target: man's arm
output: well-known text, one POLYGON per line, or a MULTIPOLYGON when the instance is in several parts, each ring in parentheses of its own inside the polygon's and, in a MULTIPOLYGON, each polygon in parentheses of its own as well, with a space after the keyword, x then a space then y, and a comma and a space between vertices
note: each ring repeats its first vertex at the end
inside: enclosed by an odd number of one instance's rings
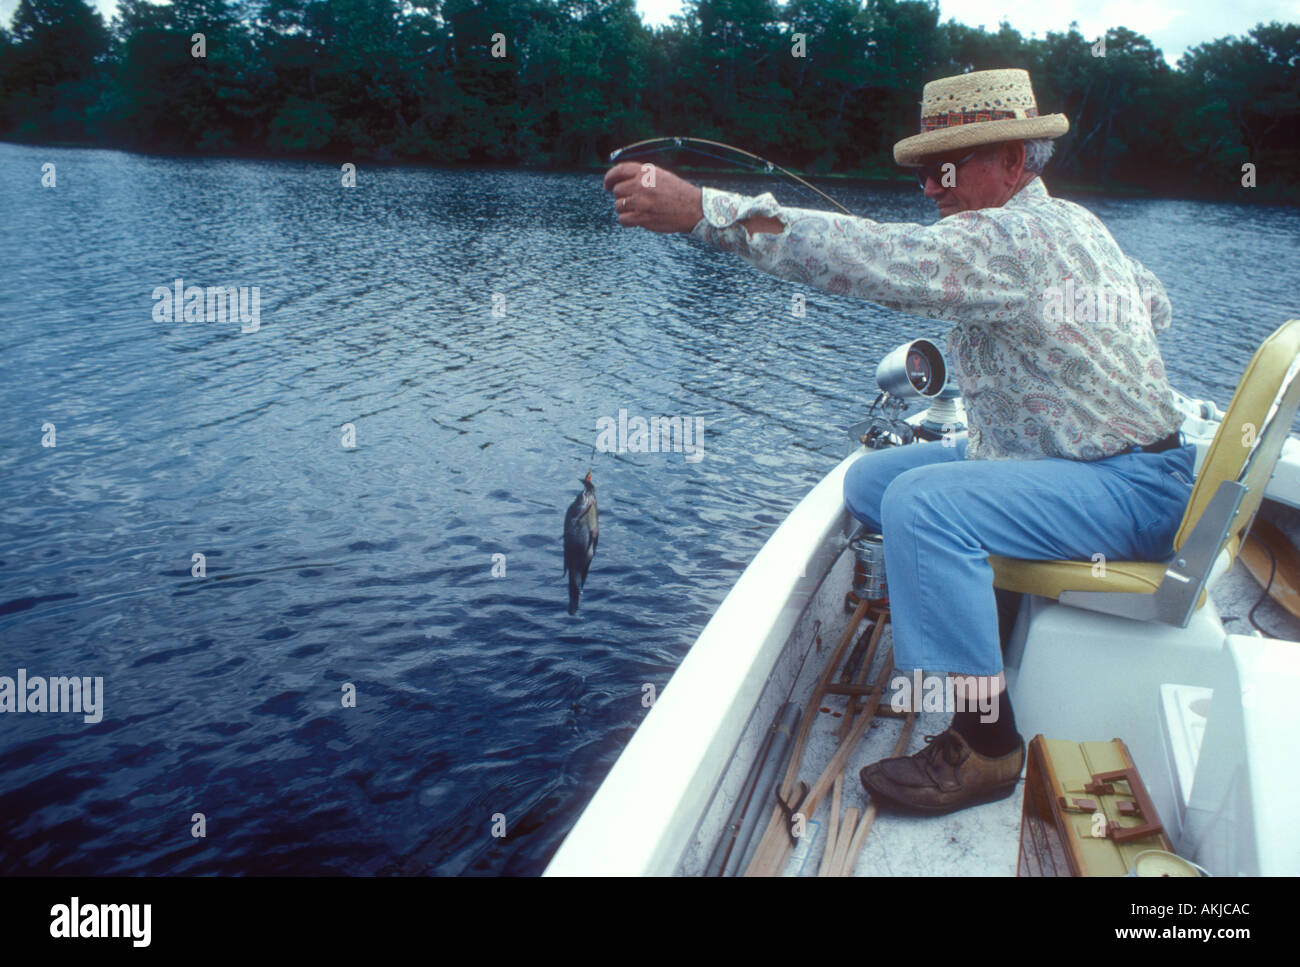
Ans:
MULTIPOLYGON (((605 189, 613 192, 620 223, 626 227, 642 227, 659 232, 690 233, 703 218, 702 189, 661 168, 627 162, 614 167, 605 176, 605 189)), ((779 219, 762 216, 753 216, 742 223, 750 234, 761 232, 779 234, 785 226, 779 219)))
POLYGON ((859 217, 780 206, 769 192, 754 198, 708 188, 701 189, 664 170, 628 162, 613 167, 605 176, 605 185, 614 195, 620 224, 665 232, 688 232, 698 240, 735 253, 769 274, 842 295, 853 295, 887 307, 937 319, 999 322, 1020 316, 1028 296, 1024 277, 1009 260, 990 257, 1009 240, 997 236, 992 217, 976 212, 951 217, 934 226, 882 223, 859 217))
POLYGON ((996 255, 1018 248, 988 214, 970 211, 929 226, 910 223, 885 223, 862 217, 780 206, 770 193, 753 198, 704 187, 701 200, 704 216, 690 232, 695 239, 737 254, 756 267, 780 277, 838 294, 859 297, 883 306, 934 319, 997 322, 1012 320, 1027 311, 1032 291, 1014 259, 996 255))

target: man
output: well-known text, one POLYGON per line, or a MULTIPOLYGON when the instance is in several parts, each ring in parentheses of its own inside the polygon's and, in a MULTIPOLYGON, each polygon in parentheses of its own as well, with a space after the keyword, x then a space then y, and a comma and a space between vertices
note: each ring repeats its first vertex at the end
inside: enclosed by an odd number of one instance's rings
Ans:
POLYGON ((688 233, 783 278, 952 324, 947 337, 949 363, 967 406, 969 435, 955 446, 933 441, 870 454, 849 468, 844 485, 846 505, 856 518, 883 535, 897 667, 948 672, 961 696, 950 727, 914 756, 883 760, 862 770, 862 781, 875 799, 915 811, 939 814, 1012 794, 1023 766, 1025 747, 1006 696, 989 554, 1026 559, 1166 559, 1190 495, 1195 447, 1178 445, 1181 421, 1154 337, 1170 324, 1170 304, 1161 283, 1138 262, 1125 256, 1104 226, 1083 207, 1050 197, 1039 176, 1057 138, 1069 129, 1064 115, 1039 117, 1028 74, 1017 69, 967 73, 925 85, 920 133, 895 145, 895 161, 911 168, 941 216, 934 226, 895 223, 781 207, 769 193, 755 198, 695 187, 661 169, 652 188, 643 186, 639 164, 619 164, 605 175, 622 225, 688 233), (974 699, 994 697, 996 716, 981 716, 974 699))

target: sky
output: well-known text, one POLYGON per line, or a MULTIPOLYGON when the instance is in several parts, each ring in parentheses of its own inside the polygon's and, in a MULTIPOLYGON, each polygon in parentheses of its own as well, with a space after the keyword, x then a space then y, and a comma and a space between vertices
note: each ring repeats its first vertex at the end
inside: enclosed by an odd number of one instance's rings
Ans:
MULTIPOLYGON (((1300 0, 1181 0, 1050 0, 940 0, 941 21, 951 20, 995 32, 1003 18, 1024 35, 1044 37, 1048 31, 1065 32, 1073 20, 1078 22, 1081 34, 1093 39, 1110 26, 1124 26, 1151 39, 1173 65, 1188 47, 1229 35, 1243 35, 1260 21, 1300 22, 1300 0)), ((635 0, 643 21, 650 25, 665 24, 682 8, 681 0, 635 0)))
MULTIPOLYGON (((1173 65, 1188 47, 1229 35, 1243 35, 1257 23, 1271 21, 1300 22, 1300 0, 1152 0, 1027 0, 940 0, 941 20, 954 19, 970 26, 995 30, 1004 18, 1025 36, 1044 36, 1049 30, 1065 31, 1074 20, 1085 37, 1098 37, 1107 27, 1122 25, 1150 38, 1173 65)), ((666 24, 682 8, 682 0, 635 0, 643 20, 650 25, 666 24)), ((0 0, 0 20, 7 26, 19 0, 0 0)), ((108 20, 116 7, 115 0, 92 0, 108 20)))

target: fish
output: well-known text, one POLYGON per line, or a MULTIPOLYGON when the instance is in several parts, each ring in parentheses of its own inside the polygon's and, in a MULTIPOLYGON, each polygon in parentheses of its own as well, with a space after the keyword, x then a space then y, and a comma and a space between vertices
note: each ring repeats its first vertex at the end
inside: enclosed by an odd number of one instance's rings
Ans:
POLYGON ((564 557, 564 573, 568 574, 569 594, 568 614, 572 615, 577 612, 580 593, 596 551, 598 539, 598 515, 594 485, 589 471, 582 481, 584 489, 574 500, 566 512, 563 537, 564 557))

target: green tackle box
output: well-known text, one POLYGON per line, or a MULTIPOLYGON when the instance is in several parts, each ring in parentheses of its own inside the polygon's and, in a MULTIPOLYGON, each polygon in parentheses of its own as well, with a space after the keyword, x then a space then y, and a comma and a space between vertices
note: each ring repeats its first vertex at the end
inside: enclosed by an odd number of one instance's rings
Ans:
POLYGON ((1037 734, 1028 747, 1017 876, 1128 876, 1138 855, 1149 850, 1173 851, 1126 746, 1121 741, 1077 743, 1048 739, 1037 734))

